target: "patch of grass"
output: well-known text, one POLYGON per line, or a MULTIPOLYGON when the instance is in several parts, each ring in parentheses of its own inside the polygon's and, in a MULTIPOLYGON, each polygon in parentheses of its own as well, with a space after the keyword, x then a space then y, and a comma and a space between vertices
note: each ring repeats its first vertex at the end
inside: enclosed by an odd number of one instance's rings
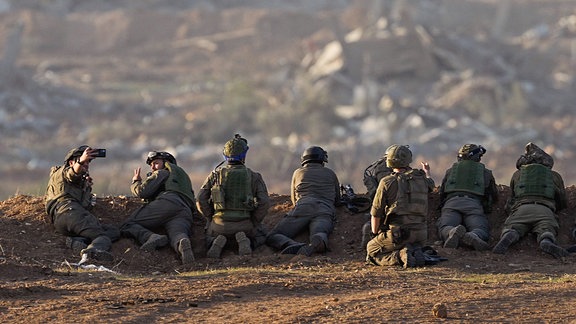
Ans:
POLYGON ((283 276, 290 274, 291 275, 297 273, 304 275, 307 271, 288 269, 274 268, 276 269, 268 269, 245 267, 233 267, 235 268, 214 269, 210 269, 198 271, 194 271, 179 273, 180 276, 189 277, 200 277, 204 276, 225 275, 230 275, 232 274, 237 275, 252 274, 252 275, 256 273, 261 274, 283 276))
POLYGON ((576 275, 572 274, 554 275, 527 273, 518 274, 517 272, 513 274, 475 274, 469 275, 459 278, 455 278, 455 280, 471 283, 479 283, 483 284, 492 283, 562 283, 576 282, 576 275))

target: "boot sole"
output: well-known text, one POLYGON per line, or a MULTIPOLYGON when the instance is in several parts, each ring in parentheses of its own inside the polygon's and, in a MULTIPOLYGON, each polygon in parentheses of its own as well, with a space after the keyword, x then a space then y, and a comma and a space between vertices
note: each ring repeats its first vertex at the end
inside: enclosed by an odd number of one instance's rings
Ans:
POLYGON ((142 250, 147 252, 151 252, 161 247, 165 246, 169 243, 168 238, 167 236, 163 235, 157 235, 156 233, 157 237, 156 237, 152 240, 148 240, 139 248, 142 250))
POLYGON ((461 242, 469 246, 472 246, 475 250, 480 251, 484 251, 489 249, 489 246, 487 242, 486 242, 476 235, 472 233, 467 233, 462 237, 461 242))
POLYGON ((251 244, 250 239, 246 236, 244 232, 237 232, 235 236, 236 240, 238 244, 238 251, 239 255, 251 255, 252 253, 251 244))
POLYGON ((215 259, 219 258, 224 247, 227 241, 226 237, 222 235, 218 235, 207 252, 207 257, 210 258, 215 258, 215 259))
POLYGON ((466 232, 466 228, 462 225, 458 225, 458 226, 451 230, 449 236, 446 240, 443 247, 446 248, 452 248, 454 249, 458 247, 460 239, 463 237, 466 232))
POLYGON ((189 264, 194 262, 195 260, 193 252, 191 246, 190 240, 186 238, 183 239, 179 241, 179 252, 181 256, 182 264, 189 264))

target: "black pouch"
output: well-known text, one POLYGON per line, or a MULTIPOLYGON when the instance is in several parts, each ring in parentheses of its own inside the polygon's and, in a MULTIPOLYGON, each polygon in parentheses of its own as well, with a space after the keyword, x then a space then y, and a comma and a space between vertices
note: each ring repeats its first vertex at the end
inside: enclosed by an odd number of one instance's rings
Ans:
POLYGON ((404 239, 403 234, 404 234, 401 228, 402 227, 398 227, 394 226, 390 228, 390 232, 392 237, 392 242, 395 244, 400 244, 404 239))

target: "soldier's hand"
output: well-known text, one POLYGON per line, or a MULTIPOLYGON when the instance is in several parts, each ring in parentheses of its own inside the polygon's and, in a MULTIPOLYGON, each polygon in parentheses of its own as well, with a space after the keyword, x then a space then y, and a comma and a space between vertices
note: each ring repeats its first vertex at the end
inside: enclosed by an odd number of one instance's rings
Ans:
POLYGON ((142 180, 141 179, 141 168, 139 167, 135 169, 134 170, 134 174, 132 180, 133 182, 138 181, 142 180))
POLYGON ((429 163, 425 162, 421 162, 421 165, 424 170, 428 172, 430 171, 430 168, 429 163))
POLYGON ((426 162, 421 162, 422 169, 423 169, 426 174, 426 175, 429 179, 430 175, 430 167, 428 163, 426 162))
POLYGON ((93 149, 89 147, 87 147, 82 154, 79 159, 79 163, 82 164, 83 164, 86 162, 88 162, 93 159, 93 158, 92 154, 95 153, 93 149))

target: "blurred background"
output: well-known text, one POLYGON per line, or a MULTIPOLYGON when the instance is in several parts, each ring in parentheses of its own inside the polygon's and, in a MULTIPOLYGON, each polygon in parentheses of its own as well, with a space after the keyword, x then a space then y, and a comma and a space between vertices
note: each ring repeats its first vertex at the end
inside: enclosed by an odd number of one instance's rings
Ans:
POLYGON ((361 180, 366 167, 381 156, 390 144, 409 144, 415 156, 413 167, 429 161, 436 184, 455 160, 458 149, 465 143, 481 144, 488 150, 482 161, 492 170, 499 184, 508 185, 516 160, 528 142, 534 142, 555 157, 555 169, 563 175, 567 187, 576 182, 576 170, 571 166, 576 151, 574 105, 576 97, 576 2, 547 0, 242 0, 185 1, 179 0, 0 0, 0 178, 0 200, 15 194, 43 195, 51 166, 60 165, 68 149, 84 144, 108 150, 108 156, 90 164, 97 195, 127 195, 134 167, 146 167, 145 156, 150 149, 173 152, 181 166, 190 174, 196 192, 211 170, 224 159, 221 154, 224 143, 238 133, 249 140, 248 166, 263 175, 270 193, 288 194, 292 172, 299 166, 301 152, 310 145, 320 145, 329 152, 329 166, 335 170, 343 184, 351 184, 357 192, 366 192, 361 180))

